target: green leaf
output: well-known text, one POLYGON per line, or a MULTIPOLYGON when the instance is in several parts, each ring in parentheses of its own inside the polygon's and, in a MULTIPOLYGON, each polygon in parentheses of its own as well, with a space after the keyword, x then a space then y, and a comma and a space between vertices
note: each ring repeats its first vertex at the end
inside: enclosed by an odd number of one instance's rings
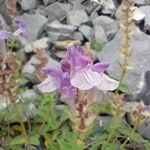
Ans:
POLYGON ((109 128, 109 130, 116 130, 122 126, 122 122, 121 118, 117 117, 118 116, 114 116, 111 121, 109 128))
POLYGON ((110 110, 112 109, 110 104, 102 103, 104 104, 100 103, 98 104, 94 104, 92 108, 93 112, 96 113, 104 113, 111 114, 112 111, 110 110))
POLYGON ((144 142, 147 141, 143 139, 143 138, 139 133, 135 132, 131 132, 128 136, 130 139, 136 142, 141 143, 139 142, 144 142))
POLYGON ((20 84, 23 85, 27 84, 29 81, 22 73, 20 76, 19 74, 19 77, 17 79, 20 84))
MULTIPOLYGON (((108 134, 106 134, 106 133, 102 134, 100 133, 97 138, 97 139, 95 139, 95 142, 92 143, 90 146, 91 146, 89 150, 97 150, 107 139, 108 138, 108 134)), ((95 138, 95 137, 94 138, 95 138)))
POLYGON ((150 150, 150 142, 147 142, 145 145, 145 149, 148 150, 150 150))
POLYGON ((24 136, 20 135, 22 136, 17 136, 17 137, 11 140, 10 144, 11 146, 14 145, 30 144, 35 145, 39 145, 40 144, 39 140, 39 136, 37 135, 29 137, 24 136))
POLYGON ((91 43, 91 48, 97 51, 101 51, 104 45, 105 44, 103 44, 95 41, 91 43))
POLYGON ((117 150, 118 148, 118 143, 109 143, 105 142, 104 144, 103 142, 103 145, 101 149, 102 150, 117 150))
POLYGON ((132 131, 131 128, 128 127, 122 124, 122 125, 119 129, 118 127, 118 131, 122 134, 126 136, 128 136, 131 132, 132 131))
POLYGON ((78 135, 75 133, 69 131, 67 127, 66 129, 63 130, 63 134, 57 141, 59 145, 59 148, 62 150, 83 150, 84 146, 83 142, 82 142, 78 139, 78 135))
POLYGON ((129 85, 123 84, 121 84, 118 88, 120 91, 126 94, 131 95, 131 92, 128 86, 129 85))

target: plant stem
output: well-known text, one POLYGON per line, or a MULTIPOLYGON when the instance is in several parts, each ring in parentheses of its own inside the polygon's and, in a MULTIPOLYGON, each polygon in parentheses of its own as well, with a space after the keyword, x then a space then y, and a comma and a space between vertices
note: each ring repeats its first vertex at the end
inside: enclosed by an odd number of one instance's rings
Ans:
POLYGON ((23 135, 27 135, 25 127, 23 122, 22 115, 19 110, 17 105, 15 101, 14 103, 12 100, 12 103, 18 115, 19 121, 20 119, 20 124, 22 129, 22 133, 23 135))
MULTIPOLYGON (((127 143, 130 139, 131 138, 127 137, 123 144, 122 143, 121 148, 123 148, 127 143)), ((136 130, 136 126, 134 126, 133 131, 132 129, 131 134, 135 132, 136 130)))
POLYGON ((116 130, 112 130, 112 132, 110 133, 106 142, 107 142, 108 144, 111 139, 115 131, 116 130))

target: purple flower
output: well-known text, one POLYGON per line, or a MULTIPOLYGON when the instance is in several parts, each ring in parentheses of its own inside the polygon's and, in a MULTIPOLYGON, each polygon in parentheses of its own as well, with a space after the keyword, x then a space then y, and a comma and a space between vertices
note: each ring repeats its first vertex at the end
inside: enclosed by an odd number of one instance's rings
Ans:
POLYGON ((0 54, 4 55, 2 54, 4 54, 6 50, 5 49, 5 40, 8 39, 12 39, 18 37, 20 34, 23 38, 28 39, 28 35, 25 23, 22 19, 17 19, 19 20, 16 20, 17 25, 18 23, 19 29, 17 30, 13 33, 8 31, 0 30, 0 54))
POLYGON ((83 50, 79 47, 70 47, 69 49, 68 47, 67 55, 66 59, 63 59, 60 64, 60 69, 50 68, 44 68, 43 70, 48 76, 48 77, 44 82, 39 85, 38 84, 39 89, 43 92, 51 92, 57 89, 61 92, 61 94, 67 97, 70 97, 75 98, 77 89, 82 90, 88 90, 96 87, 98 89, 106 91, 109 90, 114 90, 118 87, 119 83, 119 82, 110 78, 106 75, 103 73, 108 69, 109 65, 109 64, 105 62, 101 63, 93 64, 91 60, 86 56, 84 55, 83 50))
POLYGON ((94 65, 92 64, 77 71, 76 72, 71 79, 71 84, 75 87, 81 90, 87 90, 91 89, 95 87, 101 90, 106 91, 110 90, 112 91, 116 89, 119 85, 119 82, 110 78, 106 75, 105 76, 104 71, 106 71, 109 66, 109 64, 107 63, 98 63, 94 65))
POLYGON ((39 89, 44 93, 49 92, 51 92, 57 89, 59 90, 62 95, 63 96, 65 97, 74 99, 76 94, 76 88, 73 87, 70 82, 70 77, 68 72, 62 72, 64 71, 60 69, 56 69, 54 68, 49 67, 47 68, 42 69, 44 73, 45 72, 48 76, 48 78, 43 81, 45 82, 42 82, 42 83, 38 85, 39 89))
POLYGON ((109 64, 105 62, 101 63, 96 63, 98 64, 93 65, 93 63, 88 57, 84 55, 83 50, 81 47, 70 47, 69 49, 68 47, 67 58, 68 62, 72 68, 69 70, 71 70, 70 77, 71 78, 70 81, 73 86, 81 90, 88 90, 92 88, 96 87, 101 90, 107 91, 108 90, 114 90, 118 87, 119 83, 119 82, 112 79, 105 75, 104 72, 105 71, 108 69, 109 65, 109 64))
POLYGON ((18 30, 13 33, 17 36, 21 35, 23 38, 24 38, 28 40, 29 38, 29 34, 27 30, 27 26, 24 20, 20 18, 19 18, 15 20, 15 23, 18 24, 19 28, 18 30))

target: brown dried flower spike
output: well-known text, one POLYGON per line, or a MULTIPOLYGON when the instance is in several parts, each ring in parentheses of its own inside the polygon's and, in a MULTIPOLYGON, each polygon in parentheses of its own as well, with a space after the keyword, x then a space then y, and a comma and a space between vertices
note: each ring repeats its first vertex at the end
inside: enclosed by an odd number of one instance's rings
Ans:
POLYGON ((0 94, 5 95, 3 96, 9 97, 11 101, 16 101, 18 92, 18 88, 17 77, 19 73, 20 64, 17 60, 15 54, 11 52, 8 52, 6 55, 5 59, 1 57, 0 58, 0 94))
POLYGON ((6 0, 6 7, 9 15, 13 20, 15 18, 16 10, 16 0, 6 0))

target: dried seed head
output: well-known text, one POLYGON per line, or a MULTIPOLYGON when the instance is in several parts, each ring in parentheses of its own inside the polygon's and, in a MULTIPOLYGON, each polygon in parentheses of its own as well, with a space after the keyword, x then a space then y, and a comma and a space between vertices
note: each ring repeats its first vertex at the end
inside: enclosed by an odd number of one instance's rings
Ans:
POLYGON ((10 52, 9 51, 6 55, 5 60, 4 58, 0 58, 0 94, 4 95, 4 96, 8 97, 13 101, 15 101, 17 98, 19 85, 17 81, 17 79, 19 72, 20 68, 20 64, 16 57, 14 53, 10 52))
POLYGON ((15 18, 16 10, 16 0, 6 0, 6 7, 9 15, 13 20, 15 18))
POLYGON ((121 117, 125 115, 124 106, 124 102, 123 98, 124 100, 124 95, 123 94, 119 95, 120 94, 115 94, 110 101, 112 108, 112 112, 114 116, 116 116, 121 117))

